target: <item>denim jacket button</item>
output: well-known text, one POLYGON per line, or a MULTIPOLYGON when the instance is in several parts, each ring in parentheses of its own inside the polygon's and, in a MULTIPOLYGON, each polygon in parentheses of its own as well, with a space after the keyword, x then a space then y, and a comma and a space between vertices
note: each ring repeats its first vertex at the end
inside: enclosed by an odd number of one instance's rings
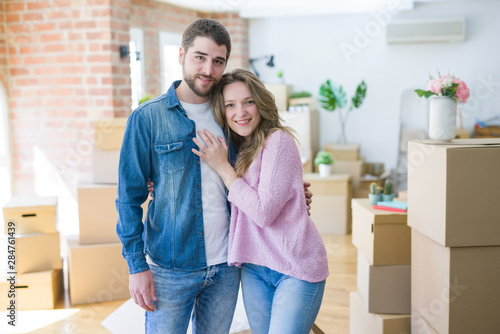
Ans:
POLYGON ((203 232, 200 232, 199 235, 202 236, 203 234, 203 232))

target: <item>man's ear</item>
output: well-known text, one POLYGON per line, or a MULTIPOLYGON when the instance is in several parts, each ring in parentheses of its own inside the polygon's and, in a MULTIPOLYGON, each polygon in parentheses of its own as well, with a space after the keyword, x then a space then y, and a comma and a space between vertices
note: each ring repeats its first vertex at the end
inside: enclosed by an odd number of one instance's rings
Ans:
POLYGON ((181 46, 179 50, 179 64, 182 65, 183 63, 183 58, 185 54, 185 52, 182 46, 181 46))

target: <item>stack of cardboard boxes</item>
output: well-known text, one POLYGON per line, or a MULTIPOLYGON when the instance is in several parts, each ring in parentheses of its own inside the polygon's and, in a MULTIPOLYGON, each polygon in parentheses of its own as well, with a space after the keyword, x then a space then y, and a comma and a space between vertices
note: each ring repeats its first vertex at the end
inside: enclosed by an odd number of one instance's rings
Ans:
POLYGON ((351 175, 352 181, 353 189, 358 189, 364 169, 364 161, 360 154, 360 145, 355 143, 343 145, 332 143, 325 143, 323 147, 324 151, 331 153, 335 160, 331 168, 331 173, 342 173, 351 175))
POLYGON ((368 199, 352 199, 352 216, 353 220, 352 235, 352 241, 358 251, 357 276, 357 284, 359 291, 350 292, 350 334, 392 334, 409 333, 410 327, 411 284, 410 279, 411 245, 411 231, 407 224, 407 214, 373 209, 368 199))
POLYGON ((446 144, 436 144, 429 141, 413 141, 409 143, 408 158, 409 164, 408 187, 408 223, 412 230, 412 334, 429 333, 498 333, 500 328, 500 265, 500 139, 462 139, 446 144))
POLYGON ((60 253, 60 238, 56 228, 57 197, 19 197, 12 199, 4 206, 3 210, 5 225, 5 239, 10 247, 5 247, 5 251, 10 255, 7 265, 7 278, 0 281, 0 303, 2 310, 6 310, 13 302, 17 310, 53 309, 59 299, 63 290, 62 259, 60 253))
POLYGON ((121 254, 122 246, 116 233, 117 214, 115 204, 117 193, 117 180, 119 155, 126 119, 116 118, 95 123, 95 146, 93 150, 92 170, 94 184, 78 184, 79 236, 67 238, 68 254, 69 290, 71 304, 82 304, 129 298, 128 279, 128 267, 121 254))
POLYGON ((352 187, 351 180, 351 176, 347 174, 337 174, 326 177, 321 177, 316 173, 304 174, 304 179, 312 184, 310 188, 314 195, 311 211, 311 218, 315 224, 318 230, 322 234, 347 234, 351 232, 351 193, 352 187))
POLYGON ((319 149, 319 114, 316 106, 312 98, 290 99, 292 91, 292 86, 284 84, 271 84, 267 83, 266 87, 274 97, 280 115, 283 120, 283 125, 290 127, 295 131, 295 135, 298 142, 298 147, 302 160, 304 173, 309 173, 313 172, 313 160, 315 155, 319 149))

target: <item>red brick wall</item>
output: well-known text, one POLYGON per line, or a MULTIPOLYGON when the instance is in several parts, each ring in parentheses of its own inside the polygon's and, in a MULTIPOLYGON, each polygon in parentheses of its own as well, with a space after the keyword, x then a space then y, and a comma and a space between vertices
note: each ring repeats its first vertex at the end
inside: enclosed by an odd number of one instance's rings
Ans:
POLYGON ((143 29, 144 35, 144 41, 145 55, 141 55, 145 61, 146 91, 154 96, 162 94, 160 71, 161 73, 159 42, 159 31, 167 32, 179 34, 183 33, 187 26, 197 19, 205 17, 217 20, 223 24, 231 35, 232 43, 232 51, 229 62, 227 66, 227 70, 237 67, 248 67, 248 25, 247 20, 239 18, 238 14, 207 14, 151 0, 131 0, 130 17, 130 26, 143 29))
MULTIPOLYGON (((13 142, 13 157, 14 195, 34 193, 35 170, 34 165, 34 149, 40 150, 73 193, 78 181, 91 181, 91 149, 93 137, 92 122, 97 119, 129 115, 131 101, 129 57, 119 58, 119 45, 129 45, 129 27, 143 28, 144 32, 146 71, 146 90, 154 95, 161 94, 159 47, 159 31, 181 33, 191 22, 205 14, 150 0, 3 0, 0 5, 0 20, 5 20, 5 26, 0 25, 0 81, 9 83, 9 103, 13 142)), ((234 15, 211 15, 222 22, 228 29, 232 37, 234 45, 228 68, 246 66, 248 28, 246 21, 234 15)))
POLYGON ((128 44, 128 0, 41 0, 37 1, 11 0, 5 4, 8 37, 10 85, 10 113, 12 122, 14 194, 33 193, 35 176, 34 167, 34 148, 38 147, 72 189, 78 180, 89 180, 91 160, 89 146, 92 135, 92 120, 130 113, 130 83, 128 59, 120 59, 118 52, 119 44, 128 44))
POLYGON ((4 2, 0 2, 0 83, 4 88, 6 93, 8 94, 8 78, 7 55, 6 24, 5 19, 6 21, 5 9, 6 5, 4 2))

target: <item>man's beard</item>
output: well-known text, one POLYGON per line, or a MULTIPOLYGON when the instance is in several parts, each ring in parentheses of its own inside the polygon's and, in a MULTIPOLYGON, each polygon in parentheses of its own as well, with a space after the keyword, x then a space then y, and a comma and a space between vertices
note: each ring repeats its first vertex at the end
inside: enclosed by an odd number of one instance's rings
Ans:
POLYGON ((202 97, 210 97, 215 89, 218 82, 214 77, 201 75, 202 74, 196 74, 192 76, 189 76, 184 73, 184 80, 190 88, 197 96, 202 97), (196 80, 198 77, 202 77, 208 79, 212 81, 212 85, 205 91, 200 90, 196 85, 196 80))

